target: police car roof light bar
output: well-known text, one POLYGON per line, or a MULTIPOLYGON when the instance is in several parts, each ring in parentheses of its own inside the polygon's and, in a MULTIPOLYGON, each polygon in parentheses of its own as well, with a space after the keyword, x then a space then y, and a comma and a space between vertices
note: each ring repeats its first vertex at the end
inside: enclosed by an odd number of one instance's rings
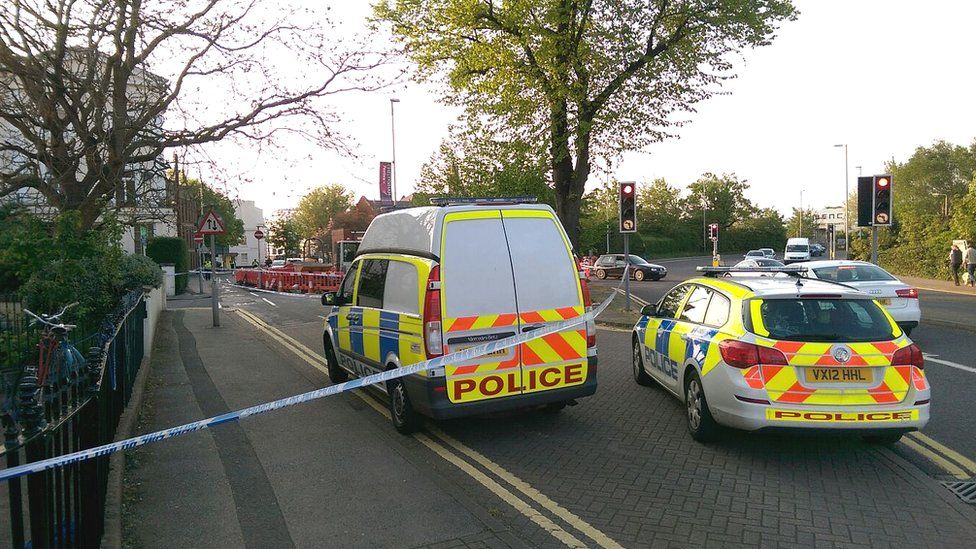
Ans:
POLYGON ((803 266, 764 267, 716 267, 700 266, 695 269, 709 277, 714 277, 720 274, 731 273, 782 273, 798 277, 807 272, 807 267, 803 266))
POLYGON ((514 196, 510 197, 434 197, 430 199, 430 203, 435 206, 464 205, 499 205, 522 204, 533 204, 538 203, 538 198, 534 196, 514 196))

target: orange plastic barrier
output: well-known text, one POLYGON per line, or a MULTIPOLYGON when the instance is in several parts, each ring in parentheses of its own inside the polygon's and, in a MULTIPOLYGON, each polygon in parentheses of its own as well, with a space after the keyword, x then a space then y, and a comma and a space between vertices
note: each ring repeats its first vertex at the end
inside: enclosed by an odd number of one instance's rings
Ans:
POLYGON ((300 272, 280 270, 256 269, 240 269, 235 272, 235 282, 240 285, 282 292, 303 293, 321 293, 337 291, 344 277, 344 273, 339 271, 327 272, 300 272))

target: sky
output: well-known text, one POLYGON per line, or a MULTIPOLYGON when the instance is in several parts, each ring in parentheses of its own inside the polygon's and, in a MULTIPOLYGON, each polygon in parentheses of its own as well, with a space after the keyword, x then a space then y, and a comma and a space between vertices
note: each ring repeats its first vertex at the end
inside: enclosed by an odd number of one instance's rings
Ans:
MULTIPOLYGON (((850 187, 856 189, 856 175, 881 173, 886 160, 906 161, 916 148, 941 140, 968 146, 976 137, 976 125, 973 23, 976 19, 976 3, 942 0, 921 3, 907 0, 798 0, 799 19, 783 24, 771 45, 745 52, 736 70, 737 78, 724 84, 724 94, 699 103, 685 126, 677 129, 678 137, 625 155, 612 174, 616 179, 644 182, 660 177, 682 189, 705 172, 732 173, 751 184, 747 196, 760 206, 771 206, 786 214, 802 200, 807 209, 843 203, 845 176, 844 149, 833 145, 847 143, 850 187)), ((253 182, 230 183, 237 198, 254 200, 268 215, 276 209, 294 207, 304 192, 327 183, 342 183, 359 196, 378 199, 378 162, 391 159, 391 96, 401 100, 395 107, 397 191, 400 196, 411 192, 423 166, 438 147, 459 112, 438 102, 437 87, 407 81, 389 90, 344 96, 336 103, 343 116, 340 128, 356 142, 355 158, 342 157, 293 137, 274 153, 244 155, 228 145, 214 147, 213 156, 253 173, 253 182)), ((370 10, 367 2, 333 1, 332 16, 346 32, 363 29, 370 10)), ((604 176, 591 176, 588 188, 595 187, 604 176)))

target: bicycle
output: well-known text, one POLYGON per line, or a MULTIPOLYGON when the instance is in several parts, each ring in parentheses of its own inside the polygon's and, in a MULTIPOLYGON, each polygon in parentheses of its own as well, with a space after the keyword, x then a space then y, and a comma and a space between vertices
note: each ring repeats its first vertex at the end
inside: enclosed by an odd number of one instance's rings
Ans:
POLYGON ((73 378, 81 369, 85 362, 83 355, 72 345, 68 338, 68 333, 77 326, 60 322, 61 318, 69 308, 78 304, 76 302, 66 306, 58 313, 54 315, 38 315, 27 309, 23 311, 44 327, 41 337, 38 343, 38 363, 37 370, 38 386, 60 386, 63 382, 73 378))

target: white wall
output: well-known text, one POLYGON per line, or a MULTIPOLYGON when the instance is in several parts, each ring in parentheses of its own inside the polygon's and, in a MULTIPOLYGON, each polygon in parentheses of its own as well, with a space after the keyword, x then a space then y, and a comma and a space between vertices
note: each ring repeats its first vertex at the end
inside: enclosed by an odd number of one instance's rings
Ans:
POLYGON ((146 297, 147 316, 144 322, 144 356, 147 360, 151 355, 153 348, 155 330, 162 311, 166 309, 166 300, 163 286, 152 290, 146 297))

